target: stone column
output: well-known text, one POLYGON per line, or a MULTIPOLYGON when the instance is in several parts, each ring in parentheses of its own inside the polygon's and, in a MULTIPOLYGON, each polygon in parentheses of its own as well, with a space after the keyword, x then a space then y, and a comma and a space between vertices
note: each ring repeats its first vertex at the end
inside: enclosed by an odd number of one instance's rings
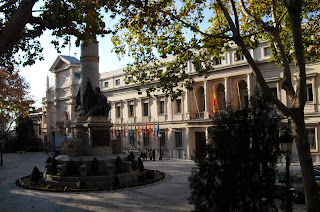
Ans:
POLYGON ((99 52, 98 45, 97 41, 89 41, 88 45, 86 46, 82 43, 81 50, 80 64, 81 74, 81 83, 80 81, 81 89, 81 98, 83 98, 84 93, 86 89, 88 78, 91 83, 92 87, 95 90, 98 86, 99 88, 99 52))

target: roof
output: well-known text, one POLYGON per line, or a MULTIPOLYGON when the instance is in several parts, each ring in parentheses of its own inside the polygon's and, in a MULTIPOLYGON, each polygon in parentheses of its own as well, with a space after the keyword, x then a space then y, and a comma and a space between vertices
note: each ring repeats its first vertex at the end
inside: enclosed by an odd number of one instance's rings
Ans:
POLYGON ((80 61, 76 58, 71 56, 61 55, 59 56, 70 62, 71 63, 80 63, 80 61))
POLYGON ((56 58, 55 62, 54 62, 49 70, 51 72, 55 72, 60 69, 58 68, 61 67, 63 63, 69 65, 69 66, 71 65, 78 66, 80 65, 80 61, 76 58, 71 56, 60 55, 56 58))

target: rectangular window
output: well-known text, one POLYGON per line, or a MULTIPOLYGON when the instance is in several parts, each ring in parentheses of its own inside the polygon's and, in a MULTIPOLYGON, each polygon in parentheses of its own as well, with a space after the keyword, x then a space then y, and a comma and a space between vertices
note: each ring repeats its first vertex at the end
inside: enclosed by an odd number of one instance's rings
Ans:
POLYGON ((117 105, 116 108, 116 117, 119 118, 120 118, 121 114, 121 109, 120 105, 117 105))
POLYGON ((160 133, 161 137, 160 138, 160 143, 161 147, 165 147, 166 146, 166 142, 164 141, 166 141, 165 137, 165 133, 166 132, 162 131, 160 133))
POLYGON ((307 90, 306 99, 307 102, 313 102, 313 93, 312 84, 307 84, 306 87, 307 90))
POLYGON ((278 98, 277 93, 277 88, 275 86, 274 88, 270 88, 273 95, 278 98))
POLYGON ((149 114, 149 110, 148 112, 149 106, 149 104, 147 103, 143 103, 143 116, 148 116, 149 114))
POLYGON ((265 56, 270 56, 271 55, 271 51, 269 47, 267 47, 263 48, 264 57, 265 56))
POLYGON ((176 113, 181 113, 182 110, 181 105, 181 99, 177 99, 176 102, 176 113))
POLYGON ((176 147, 182 147, 182 132, 175 132, 175 139, 176 147))
POLYGON ((104 82, 104 87, 107 87, 105 88, 109 87, 109 82, 104 82))
POLYGON ((116 79, 115 82, 116 86, 120 85, 120 79, 116 79))
POLYGON ((157 75, 158 73, 158 78, 160 78, 163 74, 163 70, 158 70, 157 75))
POLYGON ((234 61, 237 61, 244 60, 244 58, 245 58, 243 54, 235 53, 234 56, 234 61))
POLYGON ((316 149, 316 141, 315 132, 315 128, 308 128, 307 131, 308 135, 308 139, 309 147, 311 150, 314 149, 316 149))
POLYGON ((133 79, 133 77, 128 77, 128 83, 132 83, 133 79))
POLYGON ((129 105, 129 116, 132 117, 134 116, 134 105, 129 105))
POLYGON ((219 65, 222 64, 221 59, 222 58, 216 58, 215 61, 215 65, 219 65))
POLYGON ((165 113, 164 108, 164 101, 160 101, 159 104, 159 114, 162 115, 165 113))

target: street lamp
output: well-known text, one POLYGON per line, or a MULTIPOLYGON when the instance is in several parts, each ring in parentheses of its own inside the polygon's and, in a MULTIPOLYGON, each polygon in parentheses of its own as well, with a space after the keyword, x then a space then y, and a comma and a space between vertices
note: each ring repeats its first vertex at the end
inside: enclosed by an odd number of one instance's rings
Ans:
POLYGON ((162 134, 160 133, 158 134, 159 140, 160 151, 159 154, 160 152, 159 160, 162 160, 161 149, 161 138, 162 134))
POLYGON ((288 130, 285 130, 281 136, 280 136, 279 140, 281 144, 282 148, 281 147, 282 152, 285 156, 286 164, 286 171, 285 175, 286 191, 288 196, 286 204, 286 208, 289 208, 292 212, 291 197, 291 190, 290 192, 291 187, 290 172, 289 173, 290 161, 290 157, 293 139, 293 137, 288 130))

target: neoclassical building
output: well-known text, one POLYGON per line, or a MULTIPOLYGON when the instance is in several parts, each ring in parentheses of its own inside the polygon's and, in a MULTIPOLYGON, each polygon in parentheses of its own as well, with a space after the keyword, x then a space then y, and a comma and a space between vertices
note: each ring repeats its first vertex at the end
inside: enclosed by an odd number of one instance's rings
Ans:
MULTIPOLYGON (((207 140, 208 128, 212 126, 212 121, 214 114, 212 110, 213 100, 213 91, 215 91, 217 102, 217 113, 223 112, 227 104, 231 104, 235 109, 246 107, 251 96, 258 85, 255 77, 244 56, 236 54, 236 45, 224 55, 222 60, 215 61, 215 67, 206 78, 197 76, 195 68, 190 60, 186 71, 195 76, 195 82, 192 91, 186 89, 181 96, 173 101, 159 92, 156 97, 148 98, 145 93, 138 95, 134 83, 125 84, 125 74, 122 69, 109 72, 101 72, 100 77, 100 89, 107 97, 111 104, 111 109, 109 114, 111 121, 114 125, 112 134, 114 138, 117 136, 122 139, 122 143, 125 149, 133 145, 141 150, 152 148, 159 152, 161 143, 161 150, 163 158, 190 158, 194 156, 196 151, 201 150, 207 140), (157 125, 161 136, 157 136, 157 125)), ((55 85, 47 88, 47 95, 43 100, 43 135, 48 145, 52 148, 54 136, 70 135, 71 130, 70 126, 74 119, 75 98, 79 84, 80 61, 75 58, 66 56, 59 56, 49 70, 55 74, 55 85)), ((320 70, 320 63, 307 64, 307 102, 305 108, 305 119, 309 134, 309 142, 314 162, 320 164, 319 139, 319 129, 320 117, 319 108, 320 78, 318 74, 320 70)), ((285 91, 281 89, 282 70, 276 66, 273 62, 269 62, 270 52, 267 43, 263 43, 258 47, 250 52, 258 64, 268 84, 272 89, 275 95, 285 104, 289 104, 285 91)), ((292 145, 293 156, 297 154, 296 147, 292 145)), ((166 67, 162 67, 162 71, 166 72, 166 67)), ((295 83, 295 76, 293 72, 293 83, 295 83)))

